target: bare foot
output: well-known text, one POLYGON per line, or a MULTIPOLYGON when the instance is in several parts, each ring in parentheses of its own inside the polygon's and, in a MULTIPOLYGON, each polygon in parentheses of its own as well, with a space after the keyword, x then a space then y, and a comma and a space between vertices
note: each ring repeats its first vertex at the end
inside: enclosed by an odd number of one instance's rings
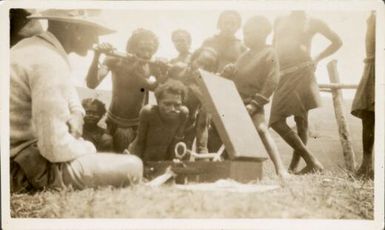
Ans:
POLYGON ((280 179, 285 180, 291 178, 291 175, 285 170, 286 171, 278 172, 277 174, 280 179))
POLYGON ((355 174, 356 176, 356 177, 364 179, 369 179, 373 180, 374 178, 374 173, 373 169, 369 166, 365 164, 362 164, 355 174))
POLYGON ((316 164, 318 165, 311 165, 305 166, 302 170, 295 174, 298 175, 302 175, 312 173, 321 172, 323 171, 323 167, 324 166, 316 164))
POLYGON ((288 173, 291 174, 297 174, 298 173, 298 169, 296 166, 295 168, 289 167, 288 169, 288 173))

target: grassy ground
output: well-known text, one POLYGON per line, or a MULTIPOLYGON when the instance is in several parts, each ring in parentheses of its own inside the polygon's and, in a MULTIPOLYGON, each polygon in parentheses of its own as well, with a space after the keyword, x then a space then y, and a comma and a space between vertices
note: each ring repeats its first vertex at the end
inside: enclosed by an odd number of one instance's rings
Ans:
MULTIPOLYGON (((151 188, 144 185, 117 189, 112 188, 90 189, 79 191, 66 190, 59 192, 46 191, 35 194, 25 194, 11 195, 11 217, 90 217, 151 218, 292 218, 369 219, 373 218, 373 196, 374 185, 373 181, 364 181, 355 179, 343 169, 344 164, 332 107, 329 99, 325 101, 323 109, 314 110, 311 114, 311 133, 313 137, 309 142, 309 147, 327 168, 323 174, 296 176, 285 182, 281 182, 275 177, 271 162, 264 163, 265 177, 259 184, 277 184, 281 187, 273 191, 258 193, 240 193, 186 191, 177 189, 171 185, 167 185, 157 188, 151 188)), ((349 116, 348 119, 352 134, 352 139, 358 162, 360 162, 361 150, 361 126, 358 119, 349 116)), ((288 165, 291 157, 291 151, 285 143, 274 133, 273 135, 276 140, 285 164, 288 165)), ((346 108, 351 108, 349 103, 346 108)))

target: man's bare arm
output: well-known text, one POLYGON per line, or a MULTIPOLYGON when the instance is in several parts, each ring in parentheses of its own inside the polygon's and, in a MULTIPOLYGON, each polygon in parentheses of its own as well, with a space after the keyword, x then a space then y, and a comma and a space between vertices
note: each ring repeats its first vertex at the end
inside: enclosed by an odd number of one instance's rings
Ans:
POLYGON ((136 137, 132 144, 129 147, 129 152, 138 156, 139 157, 143 159, 143 155, 145 150, 146 141, 148 130, 150 115, 152 111, 151 110, 151 106, 147 105, 147 106, 143 107, 139 115, 139 124, 136 137))
POLYGON ((314 32, 319 33, 329 40, 332 43, 327 47, 323 50, 323 51, 313 58, 313 60, 316 64, 327 57, 335 53, 342 45, 343 44, 340 38, 337 33, 335 33, 332 29, 331 30, 327 24, 320 20, 316 20, 315 19, 314 24, 316 31, 314 32))
POLYGON ((100 83, 107 75, 109 71, 109 69, 106 64, 106 63, 101 64, 103 65, 99 65, 99 60, 101 52, 100 51, 104 49, 112 49, 112 46, 108 44, 100 44, 101 48, 97 47, 90 67, 86 78, 87 87, 92 88, 90 89, 95 89, 100 83))

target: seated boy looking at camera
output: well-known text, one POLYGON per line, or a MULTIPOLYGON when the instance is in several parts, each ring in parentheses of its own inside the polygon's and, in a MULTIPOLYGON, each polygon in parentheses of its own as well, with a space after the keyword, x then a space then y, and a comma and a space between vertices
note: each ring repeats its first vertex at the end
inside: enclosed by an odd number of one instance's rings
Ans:
POLYGON ((187 107, 183 105, 187 91, 186 87, 181 82, 171 79, 169 79, 155 89, 155 95, 158 105, 147 105, 142 108, 139 115, 139 123, 137 136, 133 142, 129 147, 129 152, 138 156, 145 162, 148 161, 157 161, 172 160, 174 156, 174 145, 183 139, 184 128, 189 112, 187 107))
POLYGON ((102 128, 98 125, 99 122, 103 117, 106 113, 106 109, 104 103, 97 99, 89 98, 85 98, 87 99, 82 100, 82 105, 85 111, 83 130, 83 138, 93 143, 98 151, 112 151, 112 137, 106 133, 106 130, 102 128))

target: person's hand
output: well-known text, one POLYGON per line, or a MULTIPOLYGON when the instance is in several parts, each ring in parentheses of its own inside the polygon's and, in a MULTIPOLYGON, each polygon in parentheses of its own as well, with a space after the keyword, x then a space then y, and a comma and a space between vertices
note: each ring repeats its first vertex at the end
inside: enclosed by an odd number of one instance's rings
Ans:
POLYGON ((96 45, 94 48, 95 53, 99 54, 102 53, 108 53, 114 50, 115 49, 111 44, 107 43, 103 43, 96 45))
POLYGON ((236 72, 236 69, 234 64, 230 63, 231 64, 227 64, 222 71, 222 73, 220 74, 222 77, 230 79, 233 78, 236 72))
POLYGON ((256 113, 257 109, 258 109, 256 105, 252 104, 247 104, 246 107, 247 110, 250 115, 252 115, 256 113))
POLYGON ((68 124, 70 134, 74 136, 77 139, 81 137, 82 137, 83 131, 83 123, 84 125, 83 115, 79 112, 74 112, 76 113, 72 113, 68 121, 67 122, 67 126, 68 124))

